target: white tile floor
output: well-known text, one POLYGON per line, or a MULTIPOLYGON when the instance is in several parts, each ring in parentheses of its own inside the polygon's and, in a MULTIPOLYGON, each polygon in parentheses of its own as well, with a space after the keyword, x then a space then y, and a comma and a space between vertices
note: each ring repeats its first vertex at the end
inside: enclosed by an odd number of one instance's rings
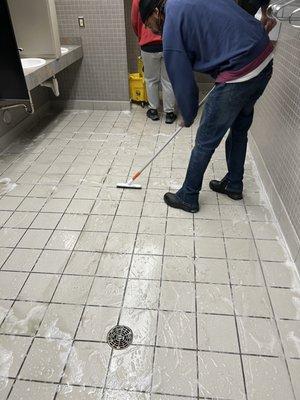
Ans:
POLYGON ((300 400, 300 302, 299 279, 263 197, 251 158, 247 159, 245 182, 245 200, 237 203, 209 191, 208 183, 211 178, 222 178, 225 168, 223 145, 216 153, 206 175, 201 200, 201 211, 194 215, 167 208, 161 200, 165 191, 178 188, 184 177, 196 128, 186 129, 180 135, 140 179, 143 186, 141 191, 116 189, 116 184, 123 181, 165 141, 174 128, 146 120, 143 110, 135 108, 132 113, 73 111, 49 116, 37 127, 0 155, 0 179, 9 177, 16 187, 7 182, 0 183, 0 400, 172 400, 195 399, 250 400, 300 400), (131 327, 134 333, 133 345, 125 351, 112 351, 105 341, 108 331, 118 323, 131 327))

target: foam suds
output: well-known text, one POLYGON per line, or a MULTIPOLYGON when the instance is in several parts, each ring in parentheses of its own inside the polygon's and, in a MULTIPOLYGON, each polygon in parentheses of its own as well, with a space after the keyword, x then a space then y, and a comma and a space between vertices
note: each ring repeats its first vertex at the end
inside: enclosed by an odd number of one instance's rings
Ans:
POLYGON ((14 190, 17 186, 17 184, 13 182, 12 182, 10 178, 4 178, 0 179, 0 195, 4 195, 14 190))

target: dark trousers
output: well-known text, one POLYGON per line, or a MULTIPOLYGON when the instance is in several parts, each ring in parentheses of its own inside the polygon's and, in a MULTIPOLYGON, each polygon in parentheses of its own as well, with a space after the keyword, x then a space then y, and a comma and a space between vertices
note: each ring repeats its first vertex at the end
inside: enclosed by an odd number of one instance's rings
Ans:
POLYGON ((194 148, 192 152, 187 172, 186 178, 182 187, 177 193, 178 197, 186 203, 192 206, 196 206, 198 202, 199 193, 202 187, 203 177, 212 156, 226 134, 230 129, 229 135, 226 141, 226 156, 228 172, 224 178, 227 182, 227 189, 234 192, 242 192, 243 186, 244 165, 246 156, 248 137, 248 131, 253 121, 254 111, 255 104, 265 90, 272 75, 273 65, 271 61, 268 66, 256 77, 246 82, 237 83, 217 84, 207 101, 205 106, 197 134, 194 148))

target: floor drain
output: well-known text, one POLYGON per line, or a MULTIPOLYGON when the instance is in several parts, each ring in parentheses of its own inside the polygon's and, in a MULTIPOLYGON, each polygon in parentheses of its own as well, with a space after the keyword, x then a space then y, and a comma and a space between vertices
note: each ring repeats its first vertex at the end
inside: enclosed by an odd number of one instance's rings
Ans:
POLYGON ((107 341, 108 343, 113 349, 120 350, 124 349, 128 347, 132 344, 133 338, 133 333, 131 329, 125 326, 121 326, 120 325, 116 326, 110 330, 107 336, 107 341))

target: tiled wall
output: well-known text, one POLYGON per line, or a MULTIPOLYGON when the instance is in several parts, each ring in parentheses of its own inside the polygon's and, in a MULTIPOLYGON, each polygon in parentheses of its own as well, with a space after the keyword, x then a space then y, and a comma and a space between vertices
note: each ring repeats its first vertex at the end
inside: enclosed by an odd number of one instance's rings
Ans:
MULTIPOLYGON (((11 117, 12 118, 11 123, 7 124, 3 121, 4 116, 4 112, 0 112, 0 138, 5 135, 12 129, 17 125, 25 118, 26 118, 26 113, 22 110, 18 110, 20 109, 16 110, 13 110, 9 112, 11 117)), ((0 153, 2 149, 0 149, 0 153)))
POLYGON ((84 56, 83 61, 66 70, 59 76, 62 98, 68 100, 116 101, 129 101, 127 56, 124 8, 123 0, 56 0, 56 5, 61 37, 82 37, 84 56), (86 28, 79 28, 78 16, 84 16, 86 28))
MULTIPOLYGON (((0 112, 0 143, 2 137, 7 134, 15 128, 20 123, 28 118, 28 114, 25 113, 25 111, 17 109, 18 110, 12 110, 9 112, 11 117, 11 122, 8 124, 4 123, 3 118, 3 112, 0 112)), ((44 88, 37 88, 31 92, 32 98, 36 112, 43 106, 46 105, 49 100, 49 93, 48 89, 44 88)), ((2 149, 3 150, 0 145, 0 153, 2 149)))
MULTIPOLYGON (((275 211, 284 231, 288 232, 287 222, 283 215, 287 214, 294 229, 294 233, 300 238, 300 31, 286 23, 282 25, 278 44, 276 48, 275 59, 274 75, 265 94, 257 107, 255 122, 252 128, 252 134, 256 147, 267 170, 266 187, 275 211), (273 193, 270 183, 268 179, 274 183, 273 193)), ((288 239, 292 248, 292 252, 295 259, 299 253, 294 234, 294 241, 290 240, 292 235, 290 231, 288 239)))

